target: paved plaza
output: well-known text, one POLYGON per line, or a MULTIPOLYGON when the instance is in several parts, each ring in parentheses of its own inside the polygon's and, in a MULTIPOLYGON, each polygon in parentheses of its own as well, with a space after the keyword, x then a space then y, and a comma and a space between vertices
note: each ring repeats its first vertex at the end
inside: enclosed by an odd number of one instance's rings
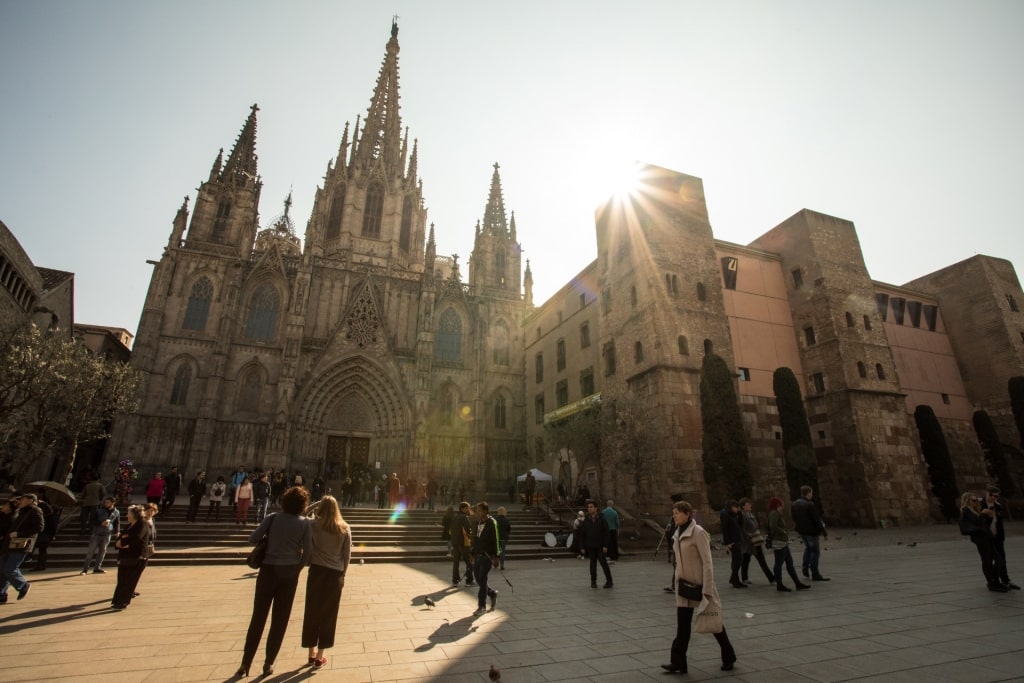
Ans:
MULTIPOLYGON (((328 651, 329 664, 319 672, 309 669, 299 641, 304 600, 304 573, 275 675, 260 681, 487 681, 490 665, 499 667, 503 681, 778 681, 919 681, 980 683, 1024 679, 1024 593, 996 594, 985 589, 975 548, 950 525, 920 529, 860 531, 833 530, 822 560, 822 572, 833 579, 804 592, 778 593, 753 566, 753 585, 742 590, 729 587, 726 555, 716 552, 716 577, 724 604, 725 622, 740 659, 732 672, 720 672, 717 647, 710 635, 693 635, 687 676, 662 674, 675 624, 674 598, 663 591, 671 574, 663 552, 655 561, 649 554, 625 558, 613 566, 614 589, 590 589, 587 563, 559 554, 556 560, 509 561, 506 575, 515 592, 496 570, 490 577, 500 593, 495 611, 474 619, 476 589, 450 587, 450 563, 354 565, 348 572, 339 619, 338 646, 328 651), (432 610, 423 604, 427 595, 437 603, 432 610)), ((29 573, 33 586, 27 598, 0 606, 0 679, 7 681, 69 680, 108 682, 230 680, 238 665, 251 606, 255 575, 243 566, 152 567, 142 577, 139 596, 124 613, 108 609, 117 573, 81 576, 75 571, 29 573)), ((1024 584, 1024 529, 1013 523, 1007 543, 1011 577, 1024 584)), ((253 665, 254 674, 262 668, 262 648, 253 665)))

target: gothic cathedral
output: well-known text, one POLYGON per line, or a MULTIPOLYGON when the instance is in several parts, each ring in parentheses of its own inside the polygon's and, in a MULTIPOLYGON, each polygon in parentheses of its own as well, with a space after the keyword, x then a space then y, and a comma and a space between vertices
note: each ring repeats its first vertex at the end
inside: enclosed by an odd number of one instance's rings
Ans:
POLYGON ((138 412, 116 423, 108 463, 128 457, 145 470, 172 466, 228 473, 240 465, 321 474, 330 482, 364 471, 465 484, 471 491, 504 490, 515 472, 526 467, 524 352, 519 328, 532 303, 530 267, 524 273, 514 217, 506 215, 499 172, 495 164, 483 219, 477 224, 467 283, 462 278, 458 258, 437 255, 433 226, 428 231, 422 183, 417 174, 417 146, 402 127, 399 110, 397 25, 393 26, 366 118, 344 132, 337 157, 329 163, 301 244, 289 214, 290 196, 281 215, 260 230, 258 210, 261 188, 256 151, 257 108, 254 104, 226 161, 219 153, 190 213, 187 198, 175 217, 168 245, 155 267, 139 325, 132 363, 143 375, 143 398, 138 412))

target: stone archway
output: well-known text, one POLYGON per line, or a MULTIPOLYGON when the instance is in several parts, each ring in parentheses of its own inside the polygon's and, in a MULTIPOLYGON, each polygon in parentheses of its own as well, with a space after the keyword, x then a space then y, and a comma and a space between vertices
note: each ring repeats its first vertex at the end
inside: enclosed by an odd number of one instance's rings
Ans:
POLYGON ((406 468, 412 452, 413 436, 411 403, 406 396, 395 369, 367 356, 351 355, 317 373, 307 390, 299 396, 294 431, 293 466, 324 475, 328 486, 337 491, 341 482, 333 477, 350 473, 355 468, 366 468, 378 474, 406 468))

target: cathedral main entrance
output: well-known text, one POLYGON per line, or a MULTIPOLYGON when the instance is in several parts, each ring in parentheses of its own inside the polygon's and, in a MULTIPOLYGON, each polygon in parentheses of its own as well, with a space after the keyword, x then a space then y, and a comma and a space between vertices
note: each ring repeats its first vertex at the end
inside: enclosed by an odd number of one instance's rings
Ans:
POLYGON ((342 485, 345 478, 350 477, 354 480, 363 477, 369 468, 370 437, 364 436, 335 435, 328 436, 323 467, 326 490, 336 497, 343 505, 342 494, 342 485))

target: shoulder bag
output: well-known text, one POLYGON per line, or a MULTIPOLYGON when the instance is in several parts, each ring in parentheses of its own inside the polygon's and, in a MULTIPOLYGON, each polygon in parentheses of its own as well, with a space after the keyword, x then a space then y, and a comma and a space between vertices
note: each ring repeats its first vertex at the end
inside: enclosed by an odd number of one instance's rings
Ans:
POLYGON ((691 601, 700 602, 703 598, 703 584, 694 584, 678 577, 676 580, 678 596, 691 601))
POLYGON ((248 555, 246 560, 247 566, 253 569, 258 569, 262 566, 267 550, 269 539, 269 533, 276 515, 271 516, 267 531, 262 539, 259 540, 248 555))

